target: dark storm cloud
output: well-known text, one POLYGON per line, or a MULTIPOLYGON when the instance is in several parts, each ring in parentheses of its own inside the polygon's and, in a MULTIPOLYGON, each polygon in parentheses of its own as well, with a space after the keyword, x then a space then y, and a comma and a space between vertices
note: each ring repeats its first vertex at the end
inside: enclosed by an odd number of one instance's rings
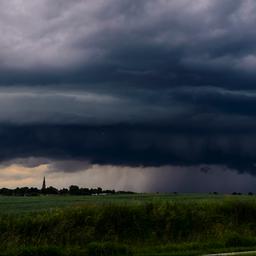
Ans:
MULTIPOLYGON (((71 159, 88 163, 139 166, 184 165, 225 165, 241 171, 255 173, 256 153, 256 107, 255 73, 256 63, 256 36, 254 32, 256 19, 256 3, 252 0, 179 0, 119 1, 115 0, 103 1, 77 0, 73 1, 59 0, 54 1, 46 0, 8 0, 0 2, 0 31, 2 36, 0 40, 0 159, 5 162, 30 157, 40 157, 40 159, 61 159, 68 162, 60 167, 68 171, 77 169, 71 159)), ((37 164, 31 160, 27 165, 37 164)))
POLYGON ((191 88, 186 87, 184 88, 180 88, 172 91, 173 93, 172 97, 178 101, 193 105, 200 113, 207 112, 215 113, 220 114, 233 114, 239 116, 243 115, 246 116, 255 116, 256 112, 255 105, 256 107, 256 95, 254 90, 248 91, 243 91, 227 90, 214 87, 200 87, 191 89, 191 88))
POLYGON ((90 125, 110 125, 122 123, 127 125, 132 124, 139 124, 159 126, 174 126, 178 129, 197 129, 203 127, 205 131, 227 131, 231 133, 238 130, 242 132, 248 130, 253 131, 256 125, 255 116, 256 92, 252 90, 242 91, 228 90, 215 87, 208 87, 176 87, 165 91, 157 90, 136 89, 123 91, 118 89, 114 92, 98 91, 88 91, 75 90, 66 88, 61 90, 55 88, 47 89, 40 87, 29 88, 15 87, 5 87, 0 88, 0 122, 3 124, 8 123, 14 125, 44 124, 65 125, 73 124, 90 125))
POLYGON ((256 136, 252 131, 245 134, 238 132, 231 134, 227 132, 205 132, 205 129, 197 129, 194 131, 172 127, 160 127, 116 125, 117 126, 93 126, 89 127, 83 126, 44 126, 39 125, 35 126, 8 126, 2 127, 0 132, 1 142, 0 158, 5 165, 12 162, 12 159, 18 159, 17 163, 26 166, 33 166, 52 162, 50 159, 60 160, 60 166, 52 164, 51 171, 58 170, 70 172, 86 168, 91 164, 104 164, 122 166, 151 166, 174 165, 182 166, 211 165, 225 165, 233 169, 254 174, 255 168, 256 136), (32 157, 29 162, 25 161, 24 165, 20 159, 32 157), (40 160, 32 160, 36 158, 40 160))
POLYGON ((14 162, 25 166, 36 165, 38 163, 32 161, 35 157, 41 159, 38 164, 46 163, 50 163, 52 171, 60 170, 69 172, 79 170, 91 164, 101 164, 129 166, 160 166, 165 165, 194 166, 203 164, 208 165, 224 165, 242 172, 255 173, 256 130, 255 111, 255 93, 251 91, 230 91, 212 87, 192 89, 187 87, 171 89, 164 94, 147 91, 131 91, 126 96, 120 93, 110 95, 69 91, 47 91, 38 88, 28 92, 26 88, 17 93, 17 88, 13 91, 2 91, 0 119, 3 123, 10 123, 1 125, 0 136, 1 141, 0 158, 5 165, 14 162), (20 158, 30 158, 29 162, 22 163, 20 158), (51 113, 54 107, 56 114, 51 113), (33 110, 29 106, 33 104, 33 110))
POLYGON ((84 88, 92 84, 102 84, 109 83, 108 88, 113 89, 117 86, 151 86, 158 89, 180 85, 209 85, 221 87, 240 88, 253 87, 255 82, 255 76, 253 72, 256 66, 255 50, 256 40, 254 31, 256 3, 252 0, 238 1, 219 1, 197 0, 165 1, 161 0, 153 1, 89 1, 85 0, 67 1, 23 1, 3 1, 0 13, 0 30, 4 36, 0 42, 1 73, 0 80, 1 84, 61 84, 65 83, 78 84, 84 88))

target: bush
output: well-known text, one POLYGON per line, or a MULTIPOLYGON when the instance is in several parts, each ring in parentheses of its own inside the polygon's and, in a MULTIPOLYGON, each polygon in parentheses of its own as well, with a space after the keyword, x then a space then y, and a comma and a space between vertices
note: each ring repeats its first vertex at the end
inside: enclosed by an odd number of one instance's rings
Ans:
POLYGON ((35 247, 30 247, 30 246, 28 247, 16 248, 10 251, 4 252, 1 253, 0 256, 64 256, 64 254, 62 252, 61 248, 51 246, 35 247))
POLYGON ((131 250, 125 245, 115 244, 117 243, 104 242, 106 243, 92 243, 88 245, 88 256, 131 256, 133 255, 131 250))
POLYGON ((227 235, 226 234, 225 241, 225 246, 228 247, 243 247, 252 246, 256 244, 256 243, 255 239, 250 237, 246 237, 245 235, 241 235, 235 232, 234 232, 227 235))

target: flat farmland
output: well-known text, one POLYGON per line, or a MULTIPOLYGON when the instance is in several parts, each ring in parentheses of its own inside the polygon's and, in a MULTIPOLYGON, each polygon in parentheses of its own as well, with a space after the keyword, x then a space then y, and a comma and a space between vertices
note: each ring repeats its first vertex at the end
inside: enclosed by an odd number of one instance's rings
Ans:
POLYGON ((150 203, 158 204, 161 203, 191 203, 195 202, 198 203, 202 202, 202 203, 232 200, 253 201, 256 203, 256 196, 252 196, 242 195, 238 196, 228 195, 192 194, 135 194, 133 195, 110 195, 88 196, 55 196, 51 195, 47 196, 34 196, 29 197, 9 196, 0 196, 0 214, 20 213, 31 212, 35 212, 55 209, 64 208, 69 208, 74 206, 101 205, 142 205, 150 203))

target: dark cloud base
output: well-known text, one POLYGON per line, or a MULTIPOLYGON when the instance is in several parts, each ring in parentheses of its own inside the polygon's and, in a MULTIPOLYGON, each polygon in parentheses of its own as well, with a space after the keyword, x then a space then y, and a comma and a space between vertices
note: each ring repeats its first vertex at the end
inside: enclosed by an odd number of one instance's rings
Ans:
POLYGON ((4 36, 0 40, 0 158, 2 162, 18 158, 39 157, 48 159, 73 160, 77 159, 91 163, 127 166, 152 166, 175 165, 183 166, 202 165, 223 165, 243 172, 256 173, 256 95, 255 91, 256 45, 255 29, 256 15, 256 3, 252 0, 228 0, 224 1, 210 0, 175 0, 171 1, 151 0, 146 1, 128 0, 119 1, 113 0, 99 2, 84 0, 71 1, 65 0, 47 0, 22 2, 9 0, 0 2, 0 30, 4 36))
POLYGON ((231 133, 223 131, 207 131, 203 129, 193 129, 187 127, 183 129, 167 126, 122 125, 102 126, 56 125, 38 125, 16 126, 3 125, 0 130, 0 138, 1 142, 0 157, 2 162, 17 158, 36 157, 41 157, 49 159, 54 159, 67 160, 71 159, 84 160, 92 164, 101 164, 132 166, 152 166, 175 165, 186 166, 206 164, 207 165, 224 165, 243 172, 256 173, 255 163, 256 153, 256 135, 253 131, 244 133, 231 133))

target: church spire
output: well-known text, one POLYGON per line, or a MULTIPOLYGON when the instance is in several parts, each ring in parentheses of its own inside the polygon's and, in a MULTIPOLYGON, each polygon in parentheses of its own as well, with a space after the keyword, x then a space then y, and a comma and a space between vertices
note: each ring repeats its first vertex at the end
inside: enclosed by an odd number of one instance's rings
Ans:
POLYGON ((42 186, 42 190, 43 192, 46 188, 46 184, 45 175, 44 177, 42 186))

